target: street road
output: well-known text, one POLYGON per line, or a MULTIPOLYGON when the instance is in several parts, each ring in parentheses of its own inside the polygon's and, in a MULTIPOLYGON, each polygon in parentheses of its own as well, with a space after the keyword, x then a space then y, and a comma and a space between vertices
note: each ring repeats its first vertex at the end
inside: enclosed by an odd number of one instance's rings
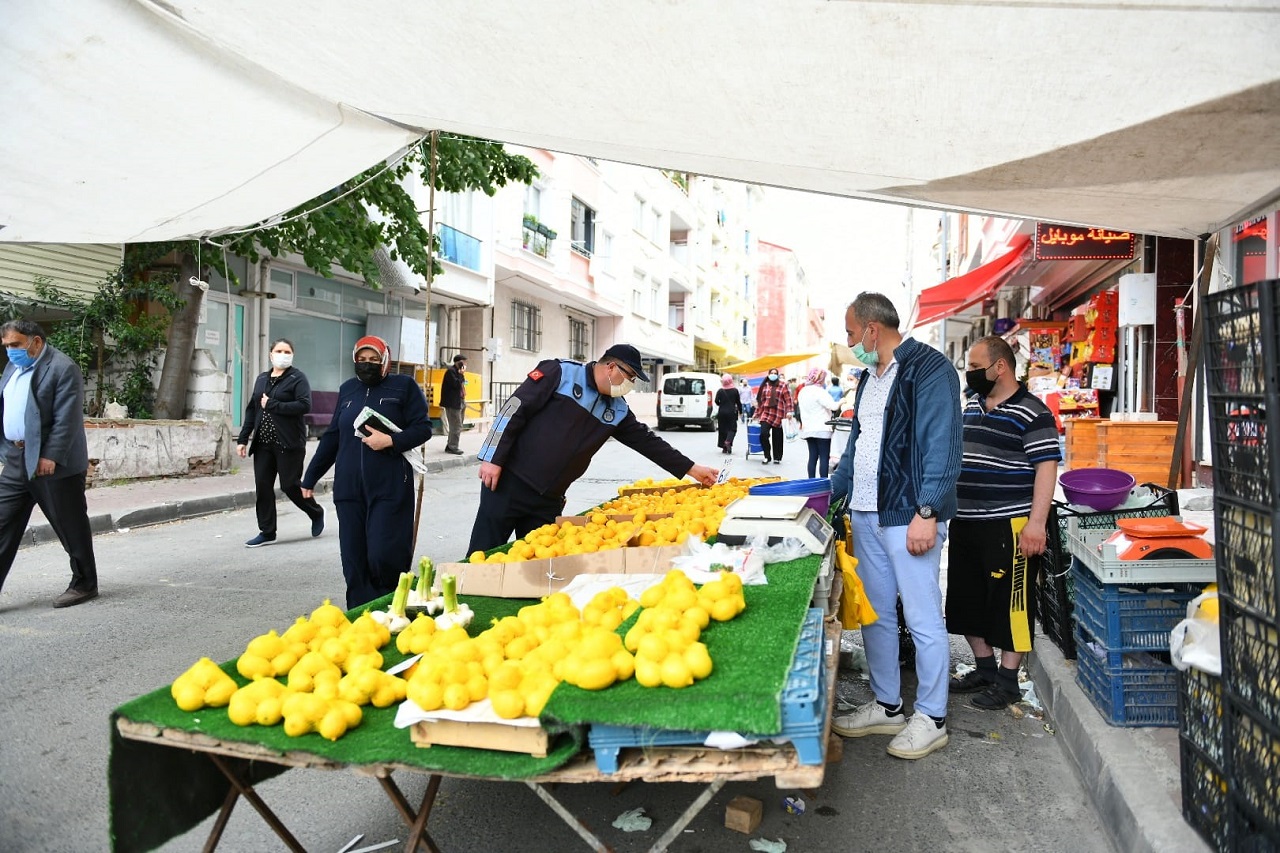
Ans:
MULTIPOLYGON (((107 801, 108 716, 121 703, 166 684, 202 655, 221 662, 240 654, 247 640, 269 628, 282 629, 328 596, 341 603, 344 593, 333 509, 328 502, 330 527, 320 539, 309 538, 306 517, 284 502, 278 544, 249 551, 241 544, 256 531, 251 510, 96 537, 102 597, 84 606, 54 611, 48 603, 67 583, 66 556, 57 544, 23 549, 0 597, 0 732, 0 851, 110 850, 107 801)), ((919 762, 889 758, 884 736, 846 741, 842 764, 828 766, 825 786, 809 795, 803 816, 786 815, 780 800, 795 791, 777 789, 771 780, 726 786, 672 849, 688 851, 745 851, 747 838, 723 827, 724 805, 735 796, 748 794, 765 802, 764 820, 756 835, 786 841, 789 850, 1099 851, 1108 848, 1101 828, 1057 741, 1041 719, 970 709, 960 696, 952 700, 949 747, 919 762)), ((523 785, 444 780, 430 827, 445 851, 575 851, 587 847, 523 785)), ((343 773, 293 770, 260 786, 259 792, 309 850, 335 852, 360 833, 363 845, 405 837, 405 829, 374 780, 343 773)), ((698 786, 633 784, 617 791, 613 785, 562 785, 554 792, 618 851, 645 850, 698 793, 698 786), (649 832, 628 834, 609 826, 618 813, 642 806, 655 823, 649 832)), ((446 561, 463 555, 478 499, 477 467, 463 467, 430 477, 418 551, 446 561)), ((623 481, 667 475, 623 446, 612 442, 569 493, 569 510, 577 511, 611 497, 623 481)), ((739 431, 737 455, 722 458, 711 433, 663 433, 694 459, 714 466, 731 457, 734 474, 758 472, 804 477, 804 443, 789 444, 780 467, 742 459, 746 432, 739 431)), ((243 801, 235 809, 219 849, 241 853, 281 850, 281 844, 243 801)), ((841 674, 838 695, 842 702, 864 702, 870 693, 857 674, 841 674)), ((211 820, 162 849, 169 851, 200 851, 211 820)), ((402 773, 396 778, 412 803, 421 798, 426 778, 402 773)), ((962 640, 954 638, 956 660, 968 655, 962 640)))

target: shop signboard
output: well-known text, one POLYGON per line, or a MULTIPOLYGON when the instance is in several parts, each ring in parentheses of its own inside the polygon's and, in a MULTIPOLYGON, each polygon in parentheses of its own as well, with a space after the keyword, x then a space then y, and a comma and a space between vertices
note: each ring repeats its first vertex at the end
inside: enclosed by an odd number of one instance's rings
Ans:
POLYGON ((1127 260, 1135 257, 1136 235, 1131 232, 1038 222, 1036 227, 1035 256, 1036 260, 1127 260))

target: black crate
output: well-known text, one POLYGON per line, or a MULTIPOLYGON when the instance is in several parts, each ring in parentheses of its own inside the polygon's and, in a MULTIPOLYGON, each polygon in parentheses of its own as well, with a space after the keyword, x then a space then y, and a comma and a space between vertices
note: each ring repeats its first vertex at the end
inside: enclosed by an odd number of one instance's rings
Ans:
POLYGON ((1276 377, 1275 306, 1279 281, 1272 280, 1240 286, 1208 295, 1205 300, 1205 363, 1209 394, 1244 395, 1263 395, 1277 390, 1276 377))
POLYGON ((1222 682, 1220 678, 1193 668, 1179 673, 1179 706, 1180 734, 1210 760, 1220 767, 1223 761, 1222 682))
POLYGON ((1077 510, 1064 503, 1055 501, 1051 506, 1047 529, 1046 549, 1042 557, 1040 574, 1038 578, 1038 614, 1043 632, 1060 648, 1067 659, 1076 659, 1077 653, 1073 632, 1073 616, 1074 588, 1070 570, 1073 558, 1067 546, 1067 531, 1070 519, 1076 519, 1080 529, 1115 529, 1117 519, 1176 516, 1179 512, 1177 493, 1151 483, 1144 483, 1150 501, 1134 508, 1101 512, 1077 510))
POLYGON ((1280 849, 1280 834, 1274 825, 1269 826, 1239 798, 1229 794, 1227 798, 1227 810, 1224 819, 1227 823, 1227 832, 1230 850, 1234 853, 1278 853, 1280 849))
POLYGON ((1215 514, 1216 523, 1215 550, 1219 588, 1222 593, 1272 619, 1280 619, 1280 572, 1273 540, 1280 513, 1260 511, 1254 507, 1227 497, 1215 496, 1215 514))
POLYGON ((1276 849, 1273 845, 1280 844, 1280 730, 1276 721, 1264 719, 1228 690, 1224 692, 1224 718, 1226 725, 1224 740, 1224 769, 1228 777, 1228 798, 1235 801, 1229 826, 1232 848, 1238 850, 1276 849), (1236 810, 1248 821, 1234 819, 1236 810), (1273 847, 1264 846, 1268 839, 1273 847))
POLYGON ((1231 498, 1264 513, 1276 507, 1275 484, 1280 483, 1274 467, 1278 460, 1272 458, 1268 437, 1269 432, 1274 433, 1271 422, 1280 415, 1280 400, 1273 401, 1270 406, 1262 399, 1220 398, 1212 397, 1209 401, 1211 447, 1215 495, 1231 498))
POLYGON ((1280 623, 1264 618, 1220 594, 1220 619, 1222 627, 1222 663, 1224 684, 1244 705, 1264 718, 1280 724, 1280 623))
POLYGON ((1226 778, 1220 766, 1207 756, 1185 737, 1180 738, 1180 768, 1182 795, 1182 813, 1187 823, 1215 850, 1225 849, 1227 834, 1227 817, 1226 813, 1227 791, 1226 778))

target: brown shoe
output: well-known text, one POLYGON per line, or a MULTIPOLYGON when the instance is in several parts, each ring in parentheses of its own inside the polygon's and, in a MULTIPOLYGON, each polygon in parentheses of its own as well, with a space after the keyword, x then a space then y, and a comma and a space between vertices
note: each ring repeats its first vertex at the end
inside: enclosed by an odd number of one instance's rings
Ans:
POLYGON ((99 594, 97 589, 86 591, 77 590, 73 588, 68 588, 64 593, 53 600, 53 608, 63 608, 77 605, 96 598, 99 594))

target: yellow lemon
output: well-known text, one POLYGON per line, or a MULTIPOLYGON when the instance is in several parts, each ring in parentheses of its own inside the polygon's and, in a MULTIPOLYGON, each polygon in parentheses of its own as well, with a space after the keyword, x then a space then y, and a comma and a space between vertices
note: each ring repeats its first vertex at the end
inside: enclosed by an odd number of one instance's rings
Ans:
POLYGON ((660 662, 638 656, 635 661, 635 668, 634 675, 637 682, 645 687, 656 687, 662 685, 662 668, 660 662))
POLYGON ((728 621, 734 618, 738 612, 736 601, 732 598, 724 598, 714 602, 710 611, 711 618, 720 622, 728 621))
POLYGON ((495 713, 502 719, 513 719, 524 715, 525 705, 524 697, 515 689, 505 689, 494 692, 490 697, 490 701, 495 713))
POLYGON ((640 641, 636 653, 636 657, 650 660, 656 662, 660 662, 666 658, 669 653, 668 644, 662 635, 654 633, 644 634, 640 641))
POLYGON ((651 608, 656 607, 666 594, 666 589, 660 584, 645 590, 641 595, 639 602, 642 607, 647 608, 651 608))
POLYGON ((416 680, 408 685, 407 697, 425 711, 434 711, 443 706, 444 688, 437 682, 420 681, 416 680))
POLYGON ((693 623, 700 629, 704 628, 709 624, 710 618, 710 613, 700 605, 687 609, 684 614, 684 619, 693 623))
POLYGON ((1197 617, 1217 622, 1219 619, 1219 601, 1217 597, 1210 597, 1201 602, 1198 607, 1197 617))
POLYGON ((577 685, 586 690, 600 690, 608 687, 616 680, 617 675, 613 662, 609 659, 593 659, 584 662, 579 670, 577 685))
POLYGON ((671 688, 678 689, 685 687, 693 683, 693 677, 689 667, 681 655, 671 654, 661 663, 661 678, 664 685, 671 688))
POLYGON ((624 646, 628 651, 637 652, 641 640, 648 632, 637 624, 630 629, 627 633, 624 640, 624 646))
POLYGON ((593 628, 584 632, 577 647, 578 653, 585 658, 592 659, 607 658, 622 647, 622 638, 612 631, 601 628, 593 628))
POLYGON ((538 717, 546 703, 549 699, 554 688, 542 688, 525 695, 525 713, 530 716, 538 717))
POLYGON ((634 673, 635 665, 635 659, 629 652, 624 649, 619 649, 610 657, 617 675, 617 680, 624 681, 631 678, 634 673))
POLYGON ((474 702, 484 699, 488 694, 488 680, 482 675, 473 675, 466 683, 470 701, 474 702))
POLYGON ((692 675, 697 680, 705 679, 711 672, 713 667, 712 659, 705 645, 699 642, 695 642, 685 649, 682 656, 692 675))
POLYGON ((453 683, 448 685, 444 690, 443 695, 443 703, 445 707, 451 710, 461 710, 467 707, 471 702, 469 688, 464 684, 453 683))

